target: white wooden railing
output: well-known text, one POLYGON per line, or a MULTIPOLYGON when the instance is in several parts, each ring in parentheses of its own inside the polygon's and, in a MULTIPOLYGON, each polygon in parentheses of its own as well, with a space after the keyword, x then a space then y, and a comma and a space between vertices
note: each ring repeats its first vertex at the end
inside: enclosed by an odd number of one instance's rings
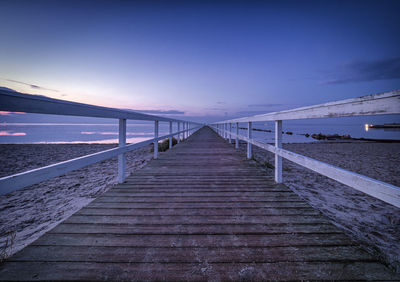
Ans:
POLYGON ((89 117, 110 118, 119 120, 119 147, 80 157, 43 167, 12 175, 0 178, 0 194, 5 194, 43 181, 69 172, 113 157, 118 156, 118 183, 124 182, 126 171, 126 160, 125 153, 152 143, 154 143, 154 158, 158 158, 158 141, 164 139, 169 138, 169 148, 172 148, 172 137, 176 135, 179 143, 182 136, 183 140, 204 125, 194 122, 168 118, 164 117, 139 113, 127 110, 97 106, 73 102, 49 98, 42 96, 26 94, 3 90, 0 90, 0 111, 5 111, 61 115, 80 116, 89 117), (137 120, 154 121, 154 138, 142 142, 126 145, 126 119, 137 120), (169 134, 163 136, 159 136, 159 122, 169 122, 169 134), (172 132, 174 122, 177 122, 177 132, 172 132))
POLYGON ((252 159, 252 145, 258 146, 275 154, 275 180, 278 184, 282 182, 282 157, 302 166, 356 189, 395 206, 400 208, 400 187, 379 181, 323 162, 286 150, 282 149, 282 121, 287 120, 321 118, 374 115, 400 114, 400 90, 365 96, 358 98, 344 100, 284 111, 234 119, 217 122, 210 125, 217 133, 230 141, 235 137, 235 147, 238 148, 239 143, 239 139, 247 142, 247 157, 252 159), (252 138, 252 122, 258 122, 275 121, 275 146, 257 141, 252 138), (247 122, 247 137, 239 135, 239 123, 247 122), (232 124, 235 124, 236 132, 232 132, 232 124))

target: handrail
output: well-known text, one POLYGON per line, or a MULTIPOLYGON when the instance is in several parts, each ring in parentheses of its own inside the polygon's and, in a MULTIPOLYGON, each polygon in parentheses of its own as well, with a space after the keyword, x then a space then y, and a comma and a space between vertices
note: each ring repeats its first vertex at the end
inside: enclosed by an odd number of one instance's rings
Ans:
POLYGON ((291 120, 302 119, 323 118, 340 117, 353 116, 358 116, 390 114, 399 114, 400 104, 400 89, 392 91, 378 94, 374 94, 360 97, 321 104, 288 110, 257 115, 215 122, 212 124, 219 124, 241 122, 276 121, 274 120, 291 120))
POLYGON ((158 141, 165 138, 169 138, 169 148, 172 148, 172 137, 176 135, 179 143, 182 135, 183 140, 202 126, 200 123, 157 116, 139 113, 131 111, 79 103, 56 99, 35 95, 26 94, 4 90, 0 90, 0 110, 7 111, 48 114, 81 116, 90 117, 113 118, 119 119, 119 147, 80 157, 20 173, 0 178, 0 194, 5 194, 43 181, 89 165, 98 162, 117 156, 118 156, 118 182, 121 183, 125 180, 126 162, 125 153, 152 143, 154 143, 154 158, 158 158, 158 141), (126 119, 139 120, 149 120, 154 122, 155 137, 135 144, 126 144, 126 119), (169 122, 169 134, 162 136, 158 136, 159 121, 164 121, 169 122), (172 132, 172 123, 177 121, 178 129, 176 132, 172 132), (179 129, 182 123, 182 130, 179 129))
POLYGON ((282 149, 282 120, 286 120, 314 118, 371 115, 394 114, 400 114, 400 90, 380 94, 370 95, 362 97, 295 109, 291 110, 229 120, 225 121, 216 122, 210 125, 217 133, 230 141, 235 136, 235 147, 238 148, 239 139, 243 140, 247 142, 247 157, 252 159, 252 144, 275 154, 275 180, 278 184, 282 182, 282 157, 302 166, 335 180, 395 206, 400 208, 400 187, 376 180, 320 161, 286 150, 282 149), (252 130, 252 121, 275 121, 275 146, 257 141, 251 138, 252 130), (248 137, 239 135, 239 122, 248 122, 248 137), (232 133, 232 123, 236 123, 236 133, 232 133))
POLYGON ((106 118, 129 119, 135 120, 162 121, 185 122, 184 120, 174 119, 159 116, 140 113, 128 110, 98 106, 51 98, 39 95, 26 94, 7 90, 0 90, 0 107, 2 111, 21 112, 47 114, 80 116, 106 118))

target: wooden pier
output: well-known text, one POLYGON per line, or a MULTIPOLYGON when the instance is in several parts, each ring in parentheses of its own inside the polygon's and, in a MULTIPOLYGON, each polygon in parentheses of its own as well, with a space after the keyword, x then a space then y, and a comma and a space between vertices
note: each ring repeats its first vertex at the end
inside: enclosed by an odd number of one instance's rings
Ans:
POLYGON ((324 279, 347 280, 399 280, 390 270, 370 255, 283 184, 275 184, 273 176, 238 152, 208 127, 204 127, 145 167, 128 177, 125 182, 113 188, 0 265, 0 280, 106 280, 123 281, 162 280, 174 281, 185 280, 305 280, 324 279))

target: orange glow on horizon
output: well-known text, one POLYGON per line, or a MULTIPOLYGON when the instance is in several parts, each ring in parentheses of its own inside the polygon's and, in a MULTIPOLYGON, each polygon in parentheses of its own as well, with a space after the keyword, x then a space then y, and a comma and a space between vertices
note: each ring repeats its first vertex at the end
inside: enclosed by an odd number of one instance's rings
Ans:
POLYGON ((26 133, 24 132, 18 132, 14 133, 6 131, 0 131, 0 136, 26 136, 26 133))

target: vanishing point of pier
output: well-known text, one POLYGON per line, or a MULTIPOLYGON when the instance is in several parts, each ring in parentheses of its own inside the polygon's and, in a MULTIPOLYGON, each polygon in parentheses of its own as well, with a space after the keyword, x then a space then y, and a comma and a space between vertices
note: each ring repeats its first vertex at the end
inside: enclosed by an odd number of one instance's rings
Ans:
POLYGON ((320 279, 357 280, 398 280, 388 268, 366 252, 327 219, 284 185, 275 183, 272 175, 237 151, 208 127, 203 127, 187 139, 150 162, 147 166, 129 176, 124 183, 119 184, 67 219, 27 247, 10 258, 0 266, 0 280, 111 280, 120 281, 167 280, 171 281, 186 280, 306 280, 320 279))

